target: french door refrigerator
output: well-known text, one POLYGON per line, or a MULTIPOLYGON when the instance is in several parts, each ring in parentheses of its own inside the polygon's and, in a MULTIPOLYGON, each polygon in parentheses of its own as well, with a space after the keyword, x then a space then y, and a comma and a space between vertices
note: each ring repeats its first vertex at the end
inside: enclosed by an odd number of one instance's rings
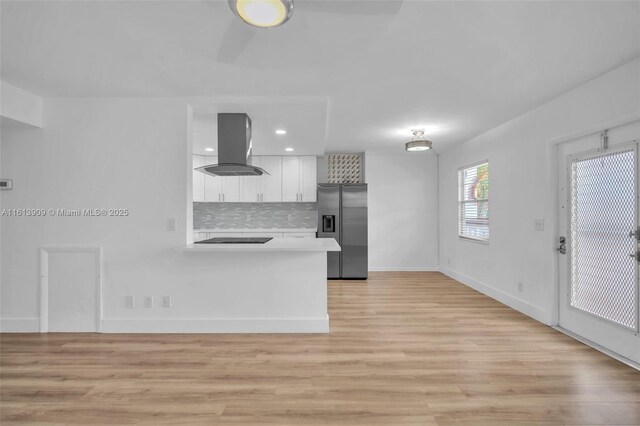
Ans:
POLYGON ((335 238, 341 248, 341 252, 327 252, 327 275, 329 279, 366 279, 368 275, 367 203, 367 184, 319 184, 317 192, 318 212, 318 230, 317 237, 322 238, 335 238))

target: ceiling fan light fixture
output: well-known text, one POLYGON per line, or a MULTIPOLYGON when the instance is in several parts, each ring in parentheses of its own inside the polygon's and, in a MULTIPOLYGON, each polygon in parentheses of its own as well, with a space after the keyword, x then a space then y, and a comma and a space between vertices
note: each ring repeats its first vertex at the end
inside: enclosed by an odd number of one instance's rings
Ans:
POLYGON ((288 21, 293 12, 293 0, 228 0, 229 5, 236 16, 244 22, 255 27, 264 28, 270 28, 282 25, 288 21))
POLYGON ((412 140, 405 144, 405 150, 410 152, 414 152, 427 151, 432 149, 432 141, 428 139, 424 136, 424 130, 420 129, 412 130, 413 136, 412 140))

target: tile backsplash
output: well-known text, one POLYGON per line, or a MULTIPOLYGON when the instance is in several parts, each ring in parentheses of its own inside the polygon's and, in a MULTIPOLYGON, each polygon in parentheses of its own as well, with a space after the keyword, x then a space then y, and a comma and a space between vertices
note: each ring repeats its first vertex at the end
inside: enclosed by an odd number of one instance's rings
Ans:
POLYGON ((227 229, 250 228, 317 228, 317 203, 237 203, 193 202, 194 229, 227 229))

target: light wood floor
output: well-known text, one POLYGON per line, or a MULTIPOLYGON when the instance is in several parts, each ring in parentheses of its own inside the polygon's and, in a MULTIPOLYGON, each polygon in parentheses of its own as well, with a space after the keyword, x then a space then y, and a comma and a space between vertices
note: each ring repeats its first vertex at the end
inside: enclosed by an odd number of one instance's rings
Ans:
POLYGON ((438 273, 372 273, 368 281, 329 282, 331 330, 329 335, 173 335, 9 334, 1 335, 1 423, 5 425, 20 423, 101 424, 257 424, 302 425, 310 424, 415 425, 625 424, 640 425, 640 373, 438 273))

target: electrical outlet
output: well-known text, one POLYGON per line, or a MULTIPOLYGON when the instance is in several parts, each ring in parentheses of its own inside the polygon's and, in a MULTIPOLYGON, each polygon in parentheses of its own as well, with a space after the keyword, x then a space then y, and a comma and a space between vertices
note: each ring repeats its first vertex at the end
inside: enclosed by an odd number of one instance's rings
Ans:
POLYGON ((535 219, 534 224, 534 230, 537 231, 544 231, 544 219, 535 219))
POLYGON ((251 221, 251 216, 252 215, 248 214, 246 216, 246 221, 251 221))
POLYGON ((176 219, 174 218, 169 218, 167 221, 167 231, 176 231, 176 219))
POLYGON ((135 307, 135 301, 134 296, 125 296, 125 307, 131 309, 135 307))
POLYGON ((519 292, 523 292, 524 286, 525 285, 521 282, 518 282, 518 290, 519 292))
POLYGON ((151 296, 145 296, 144 301, 145 308, 152 308, 153 306, 153 297, 151 296))
POLYGON ((165 308, 169 308, 173 305, 172 304, 171 296, 163 296, 163 307, 165 308))

